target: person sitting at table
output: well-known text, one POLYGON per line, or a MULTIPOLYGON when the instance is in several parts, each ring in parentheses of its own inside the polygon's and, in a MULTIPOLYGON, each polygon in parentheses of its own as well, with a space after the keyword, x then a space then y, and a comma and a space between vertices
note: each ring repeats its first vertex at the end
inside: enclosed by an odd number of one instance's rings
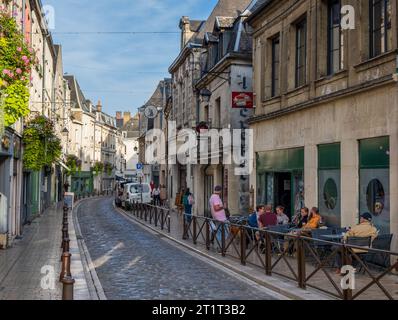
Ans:
POLYGON ((303 226, 301 231, 301 235, 311 237, 311 230, 318 229, 320 225, 322 219, 319 213, 319 209, 315 207, 314 206, 311 210, 309 216, 308 214, 308 219, 307 223, 303 226))
POLYGON ((303 228, 304 229, 318 229, 321 223, 322 219, 322 218, 317 207, 313 207, 310 212, 309 216, 308 217, 308 221, 303 228))
MULTIPOLYGON (((372 242, 376 239, 378 235, 378 231, 372 223, 372 215, 367 212, 362 214, 360 218, 360 223, 352 228, 345 234, 343 238, 344 242, 346 242, 348 238, 353 237, 365 238, 370 237, 372 242)), ((335 274, 341 274, 341 269, 343 265, 341 252, 339 251, 336 257, 336 262, 338 267, 335 274)), ((353 248, 353 252, 358 253, 366 253, 366 250, 354 249, 353 248)), ((333 248, 337 250, 337 247, 333 248)), ((350 261, 352 259, 349 257, 350 261)))
MULTIPOLYGON (((300 216, 295 219, 294 228, 287 234, 290 235, 294 235, 298 236, 302 234, 301 233, 303 229, 307 224, 309 220, 309 210, 307 207, 303 207, 300 212, 300 216)), ((287 240, 284 243, 284 248, 285 252, 290 250, 290 253, 294 253, 291 251, 295 249, 293 247, 292 249, 293 238, 290 237, 286 237, 287 240)))
MULTIPOLYGON (((258 205, 256 208, 256 212, 255 212, 249 216, 248 221, 248 225, 252 228, 257 229, 261 228, 260 225, 260 218, 265 215, 266 210, 264 205, 258 205)), ((260 236, 258 232, 255 233, 251 232, 251 237, 250 235, 251 240, 254 240, 254 235, 253 237, 254 233, 258 242, 260 240, 260 236)))
POLYGON ((267 205, 266 207, 265 205, 265 213, 259 216, 259 228, 262 229, 268 228, 268 227, 277 225, 277 216, 276 214, 272 212, 272 207, 271 205, 267 205))
POLYGON ((279 206, 276 208, 277 220, 277 224, 280 225, 288 225, 290 221, 288 216, 284 213, 285 208, 283 206, 279 206))
POLYGON ((305 207, 300 210, 300 214, 294 223, 296 229, 301 229, 307 224, 309 216, 309 209, 306 207, 305 207))

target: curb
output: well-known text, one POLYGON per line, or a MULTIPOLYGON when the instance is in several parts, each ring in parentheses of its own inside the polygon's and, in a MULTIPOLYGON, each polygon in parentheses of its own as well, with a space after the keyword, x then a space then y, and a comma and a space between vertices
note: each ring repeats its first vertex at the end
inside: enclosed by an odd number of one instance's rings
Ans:
POLYGON ((92 198, 84 199, 80 200, 76 203, 72 213, 73 221, 75 227, 78 246, 81 254, 83 267, 85 274, 85 276, 92 300, 107 300, 107 299, 100 281, 96 272, 95 267, 88 250, 81 232, 81 230, 77 215, 77 211, 82 203, 85 201, 98 199, 98 197, 92 198))
MULTIPOLYGON (((156 228, 145 223, 135 217, 130 215, 120 208, 116 207, 113 202, 113 207, 117 212, 125 217, 130 220, 141 225, 146 228, 170 240, 176 244, 183 247, 188 250, 197 254, 221 266, 230 270, 239 275, 283 296, 284 296, 291 300, 320 300, 320 293, 316 292, 312 292, 305 290, 295 288, 295 290, 301 290, 300 295, 292 292, 291 290, 282 288, 271 282, 272 281, 262 280, 256 278, 234 266, 233 266, 199 250, 161 231, 156 228)), ((323 300, 333 299, 332 297, 326 296, 324 295, 323 300)), ((273 279, 277 281, 284 281, 274 276, 273 279)))

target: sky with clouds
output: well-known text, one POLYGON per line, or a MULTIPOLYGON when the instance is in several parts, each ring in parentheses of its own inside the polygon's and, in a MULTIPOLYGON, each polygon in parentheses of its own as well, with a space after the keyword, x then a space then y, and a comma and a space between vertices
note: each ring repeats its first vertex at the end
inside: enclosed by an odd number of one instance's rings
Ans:
POLYGON ((79 82, 86 97, 95 103, 100 99, 104 107, 104 111, 112 115, 117 111, 129 111, 134 112, 148 100, 159 81, 165 77, 169 77, 168 68, 179 53, 180 37, 178 25, 181 16, 188 16, 192 19, 206 19, 218 0, 97 0, 93 1, 85 0, 42 0, 43 4, 53 6, 55 10, 55 28, 52 32, 55 43, 61 44, 63 48, 64 72, 75 75, 79 82), (145 32, 136 34, 111 34, 107 32, 145 32), (94 32, 106 32, 98 35, 94 32), (75 32, 84 32, 79 35, 75 32))

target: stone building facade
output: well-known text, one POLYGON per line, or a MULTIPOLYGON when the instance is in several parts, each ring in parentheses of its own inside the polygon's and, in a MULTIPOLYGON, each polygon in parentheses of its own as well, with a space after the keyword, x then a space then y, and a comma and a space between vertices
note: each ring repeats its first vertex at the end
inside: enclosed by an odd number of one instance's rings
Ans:
MULTIPOLYGON (((183 139, 177 140, 178 133, 185 129, 196 129, 200 122, 200 114, 201 110, 200 101, 200 90, 195 87, 197 83, 202 77, 202 67, 201 63, 204 58, 203 54, 207 51, 204 46, 205 34, 213 32, 217 17, 227 17, 234 19, 238 17, 244 10, 250 2, 249 0, 219 0, 206 21, 191 20, 185 16, 181 18, 179 25, 181 32, 181 43, 180 52, 169 68, 169 72, 172 76, 172 107, 168 115, 168 123, 172 122, 176 124, 172 132, 168 132, 169 136, 168 145, 175 145, 177 151, 184 143, 183 139)), ((188 188, 195 195, 203 195, 205 199, 204 185, 200 175, 204 173, 194 164, 187 164, 178 160, 176 163, 169 165, 167 174, 169 180, 168 187, 174 190, 168 192, 170 196, 170 204, 173 205, 179 192, 188 188)), ((203 215, 206 206, 204 199, 201 199, 199 206, 195 206, 194 211, 198 214, 203 215)), ((173 150, 169 149, 169 162, 171 163, 170 159, 177 156, 173 150)), ((214 182, 209 179, 208 184, 209 188, 214 187, 214 182)), ((219 174, 215 174, 219 179, 215 182, 221 183, 221 178, 219 174)))
POLYGON ((319 207, 327 225, 351 226, 357 223, 360 213, 371 212, 376 226, 383 233, 395 233, 395 248, 398 231, 398 133, 397 48, 397 2, 388 0, 376 1, 371 0, 323 1, 306 0, 296 1, 291 0, 277 1, 268 0, 252 14, 248 21, 254 29, 254 85, 256 96, 255 114, 249 122, 254 131, 256 163, 251 179, 256 191, 256 203, 269 203, 275 205, 284 205, 291 216, 298 213, 301 206, 319 207), (346 13, 340 13, 343 5, 351 5, 356 19, 352 29, 343 28, 341 22, 346 13))

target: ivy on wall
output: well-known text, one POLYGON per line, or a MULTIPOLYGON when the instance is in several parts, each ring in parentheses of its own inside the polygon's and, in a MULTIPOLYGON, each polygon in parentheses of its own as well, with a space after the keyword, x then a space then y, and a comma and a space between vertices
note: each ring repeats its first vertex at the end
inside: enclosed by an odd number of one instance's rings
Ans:
POLYGON ((61 140, 54 134, 54 125, 52 121, 43 116, 38 116, 29 122, 28 122, 25 128, 23 136, 23 142, 25 146, 23 160, 24 165, 26 169, 34 171, 39 171, 45 166, 51 166, 54 162, 60 158, 62 151, 61 140))
POLYGON ((113 167, 111 163, 106 162, 104 166, 104 173, 105 173, 109 176, 111 176, 112 175, 113 167))

